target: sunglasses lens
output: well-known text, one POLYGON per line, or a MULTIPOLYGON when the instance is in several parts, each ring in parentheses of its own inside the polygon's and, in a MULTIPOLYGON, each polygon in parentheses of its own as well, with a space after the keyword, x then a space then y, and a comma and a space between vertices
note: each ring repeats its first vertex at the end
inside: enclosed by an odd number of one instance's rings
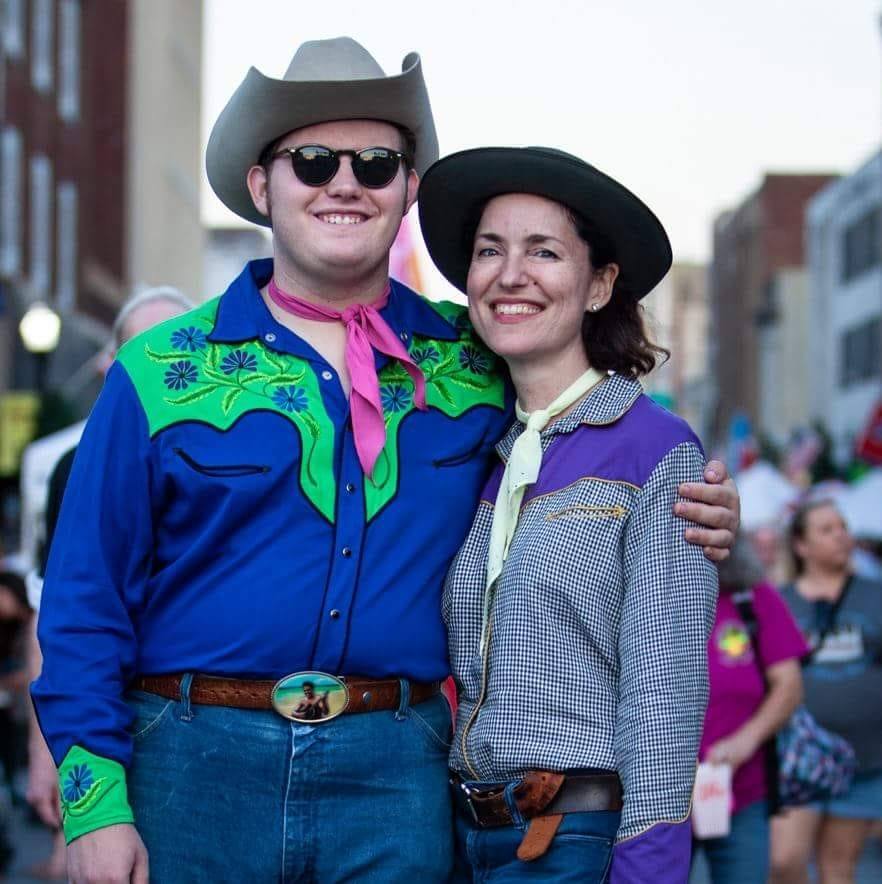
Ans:
POLYGON ((329 149, 319 146, 307 146, 298 149, 291 154, 292 163, 294 171, 299 180, 310 186, 319 186, 328 182, 335 174, 339 165, 339 160, 329 149))
POLYGON ((379 188, 384 187, 392 181, 397 173, 399 164, 399 157, 389 150, 381 148, 369 148, 358 153, 353 160, 353 171, 359 181, 365 186, 371 188, 379 188))

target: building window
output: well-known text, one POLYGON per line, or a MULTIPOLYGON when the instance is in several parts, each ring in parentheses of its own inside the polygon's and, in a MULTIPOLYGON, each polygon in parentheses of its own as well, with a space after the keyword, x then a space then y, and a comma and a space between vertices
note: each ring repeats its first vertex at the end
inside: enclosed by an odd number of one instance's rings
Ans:
POLYGON ((21 210, 23 200, 22 173, 23 164, 22 153, 22 136, 16 127, 5 126, 0 133, 0 276, 17 276, 21 271, 22 237, 21 210))
POLYGON ((840 381, 843 387, 869 380, 882 375, 882 321, 878 317, 844 332, 840 339, 841 346, 840 363, 841 368, 840 381))
POLYGON ((57 283, 56 294, 56 305, 61 312, 70 312, 75 307, 77 286, 77 265, 78 199, 76 183, 66 181, 58 183, 57 192, 57 230, 56 241, 57 245, 56 264, 57 283))
POLYGON ((10 58, 19 58, 24 54, 25 8, 25 0, 5 0, 4 8, 5 12, 3 23, 3 49, 10 58))
POLYGON ((842 252, 842 281, 847 282, 868 270, 882 263, 882 211, 877 207, 866 213, 846 228, 843 235, 842 252))
POLYGON ((34 89, 43 92, 51 91, 54 79, 54 61, 53 54, 54 32, 54 0, 32 0, 31 43, 31 78, 34 89))
POLYGON ((43 155, 34 155, 30 162, 30 234, 29 238, 30 256, 30 281, 35 297, 46 300, 51 285, 52 225, 53 170, 51 160, 43 155))
POLYGON ((59 13, 59 69, 58 112, 60 117, 67 122, 75 121, 79 118, 80 97, 80 0, 60 0, 59 13))

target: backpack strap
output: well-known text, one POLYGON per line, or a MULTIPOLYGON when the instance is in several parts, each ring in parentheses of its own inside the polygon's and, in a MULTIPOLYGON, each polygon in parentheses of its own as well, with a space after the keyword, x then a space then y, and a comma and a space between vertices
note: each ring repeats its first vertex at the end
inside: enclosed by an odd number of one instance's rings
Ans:
MULTIPOLYGON (((766 694, 770 689, 759 645, 759 625, 756 615, 753 588, 745 588, 732 593, 731 598, 736 607, 739 617, 744 624, 750 640, 756 664, 763 677, 766 694)), ((763 745, 764 763, 766 776, 767 798, 770 816, 776 813, 781 809, 779 783, 779 764, 776 735, 772 735, 763 745)))
POLYGON ((810 664, 823 645, 825 639, 836 624, 837 615, 854 581, 854 575, 850 573, 839 596, 832 604, 817 601, 813 603, 816 625, 818 629, 818 637, 814 648, 803 658, 802 665, 806 666, 810 664), (826 608, 826 617, 824 614, 826 608))

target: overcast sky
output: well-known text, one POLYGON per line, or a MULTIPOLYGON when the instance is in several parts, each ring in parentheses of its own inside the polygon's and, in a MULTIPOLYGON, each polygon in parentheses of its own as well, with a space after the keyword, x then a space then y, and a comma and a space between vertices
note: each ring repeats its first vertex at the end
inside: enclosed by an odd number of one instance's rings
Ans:
MULTIPOLYGON (((543 144, 571 151, 619 179, 655 209, 671 236, 676 260, 707 260, 712 218, 756 189, 765 171, 850 171, 866 160, 882 141, 882 40, 879 23, 882 0, 665 0, 443 0, 439 2, 384 0, 330 0, 321 4, 280 0, 205 0, 203 137, 251 64, 272 77, 281 77, 297 47, 303 40, 348 35, 362 42, 388 73, 399 72, 403 57, 413 49, 421 54, 443 154, 472 146, 543 144)), ((204 217, 211 226, 237 223, 204 183, 204 217)))

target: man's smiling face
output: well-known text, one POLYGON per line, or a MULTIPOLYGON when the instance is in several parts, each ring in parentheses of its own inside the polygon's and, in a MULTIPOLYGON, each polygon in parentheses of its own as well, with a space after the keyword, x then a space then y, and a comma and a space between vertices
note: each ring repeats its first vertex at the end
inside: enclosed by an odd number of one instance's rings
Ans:
MULTIPOLYGON (((325 290, 330 285, 347 283, 374 273, 388 261, 388 253, 406 211, 415 200, 418 181, 416 174, 401 164, 393 180, 383 188, 369 188, 362 185, 353 174, 350 155, 341 157, 338 171, 330 181, 318 187, 309 186, 296 178, 289 156, 283 155, 270 161, 267 173, 258 165, 249 172, 249 184, 256 207, 271 218, 276 257, 292 280, 305 289, 325 290)), ((275 151, 318 144, 336 150, 361 150, 371 147, 384 147, 399 151, 405 148, 403 134, 393 125, 375 120, 344 120, 313 125, 290 132, 277 143, 275 151)))

